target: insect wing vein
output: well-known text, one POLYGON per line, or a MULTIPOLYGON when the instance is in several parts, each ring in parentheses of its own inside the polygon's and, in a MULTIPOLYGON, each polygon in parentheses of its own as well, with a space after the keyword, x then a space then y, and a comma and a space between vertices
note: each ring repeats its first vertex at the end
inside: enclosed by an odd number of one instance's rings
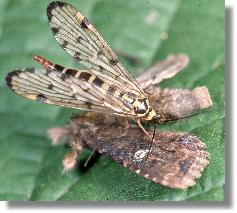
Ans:
POLYGON ((105 112, 109 113, 118 114, 122 116, 132 116, 134 115, 132 110, 118 98, 113 97, 112 95, 106 92, 107 90, 100 87, 89 82, 84 80, 78 79, 66 74, 59 72, 55 70, 49 70, 34 68, 30 68, 22 70, 16 70, 8 74, 6 78, 7 83, 10 88, 16 93, 26 98, 50 104, 53 104, 67 107, 80 109, 101 112, 105 112))
MULTIPOLYGON (((58 2, 52 2, 48 7, 47 12, 50 26, 56 39, 63 49, 72 56, 80 63, 86 66, 93 74, 98 75, 98 71, 102 73, 116 79, 116 81, 120 81, 122 85, 126 85, 126 91, 136 93, 137 96, 141 98, 145 96, 143 91, 135 79, 130 75, 126 69, 119 60, 117 56, 107 44, 89 21, 78 11, 74 7, 69 4, 58 2)), ((99 77, 103 79, 103 75, 99 77)))

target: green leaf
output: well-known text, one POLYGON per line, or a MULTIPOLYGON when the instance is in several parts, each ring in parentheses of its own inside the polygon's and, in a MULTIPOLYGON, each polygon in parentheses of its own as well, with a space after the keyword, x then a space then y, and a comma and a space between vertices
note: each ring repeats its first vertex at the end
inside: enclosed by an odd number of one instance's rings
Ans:
MULTIPOLYGON (((124 168, 105 156, 101 156, 92 166, 85 170, 80 170, 61 176, 61 161, 68 148, 63 146, 53 147, 46 135, 45 130, 51 127, 66 124, 73 110, 31 102, 15 95, 6 86, 4 78, 9 71, 18 68, 37 66, 31 58, 31 54, 38 54, 67 66, 77 66, 67 54, 62 50, 54 39, 48 27, 45 9, 50 1, 22 1, 21 5, 18 0, 1 1, 0 6, 0 90, 0 200, 111 200, 125 201, 150 200, 213 200, 219 201, 224 199, 225 170, 224 165, 224 62, 224 1, 204 0, 168 0, 164 1, 146 0, 127 1, 123 0, 112 1, 108 0, 91 0, 69 1, 87 16, 109 44, 116 50, 138 58, 141 62, 135 65, 123 60, 127 67, 133 72, 164 58, 168 55, 182 52, 190 55, 190 65, 182 72, 172 79, 162 82, 161 87, 192 88, 203 85, 207 86, 213 100, 213 108, 202 112, 190 118, 185 119, 178 122, 161 125, 160 129, 191 132, 198 136, 207 146, 207 150, 210 154, 210 162, 195 186, 186 190, 175 190, 149 181, 124 168)), ((84 150, 79 160, 84 161, 89 154, 89 150, 84 150)))

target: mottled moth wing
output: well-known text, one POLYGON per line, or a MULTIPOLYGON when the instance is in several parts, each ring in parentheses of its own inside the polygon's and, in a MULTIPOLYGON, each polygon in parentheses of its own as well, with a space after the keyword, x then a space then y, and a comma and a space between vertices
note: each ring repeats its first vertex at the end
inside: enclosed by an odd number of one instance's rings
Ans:
POLYGON ((153 65, 144 71, 143 71, 136 76, 136 79, 141 87, 145 90, 146 89, 152 85, 157 84, 166 79, 170 78, 174 76, 179 72, 183 70, 188 64, 189 62, 189 58, 187 55, 183 54, 179 54, 177 55, 172 55, 168 56, 165 60, 159 62, 153 65))
POLYGON ((142 98, 145 94, 135 79, 130 75, 125 67, 121 63, 116 55, 103 39, 86 17, 85 17, 75 8, 71 5, 66 3, 58 2, 59 1, 50 3, 47 9, 47 13, 50 27, 56 39, 61 46, 68 54, 72 56, 80 63, 84 65, 88 68, 91 73, 99 77, 103 80, 108 80, 119 87, 123 88, 127 92, 131 92, 137 96, 142 98))
MULTIPOLYGON (((101 129, 98 132, 96 136, 97 140, 86 140, 86 143, 92 150, 96 148, 98 152, 107 155, 125 167, 157 183, 174 188, 179 188, 184 189, 195 184, 195 179, 200 176, 201 173, 208 163, 207 155, 204 144, 195 136, 187 133, 169 132, 156 132, 156 133, 152 148, 150 152, 149 151, 149 147, 150 141, 137 129, 128 130, 126 136, 121 136, 124 134, 124 130, 116 131, 116 127, 110 129, 110 131, 101 129), (115 134, 118 137, 114 137, 115 134), (150 154, 146 157, 148 153, 150 154)), ((152 135, 152 132, 148 133, 152 135)))
POLYGON ((87 81, 88 72, 85 70, 79 70, 80 78, 75 78, 69 75, 63 73, 56 70, 43 69, 37 68, 30 68, 22 70, 16 70, 8 74, 6 78, 7 83, 10 89, 16 93, 24 97, 32 100, 36 100, 44 103, 51 104, 73 108, 86 110, 91 111, 103 112, 116 114, 130 116, 128 115, 132 115, 131 109, 122 103, 117 97, 115 102, 114 97, 98 85, 87 81))
POLYGON ((212 105, 212 100, 208 90, 205 86, 195 88, 191 90, 190 89, 186 89, 166 88, 162 89, 157 87, 150 86, 149 89, 145 90, 149 95, 148 96, 150 99, 150 103, 153 109, 160 112, 164 115, 164 121, 171 119, 177 120, 183 118, 191 116, 197 113, 199 110, 204 109, 211 108, 213 104, 212 105))
MULTIPOLYGON (((125 167, 154 182, 173 188, 185 189, 195 184, 195 179, 201 176, 201 173, 208 163, 208 154, 205 149, 205 144, 192 134, 188 133, 164 131, 156 131, 153 143, 149 153, 150 144, 150 140, 141 132, 139 128, 129 128, 125 133, 123 128, 119 127, 117 123, 107 124, 104 116, 93 113, 89 113, 81 117, 74 118, 69 125, 65 126, 65 130, 67 130, 67 135, 74 139, 70 142, 79 141, 92 150, 95 150, 110 157, 125 167)), ((58 135, 62 131, 57 128, 52 128, 49 132, 53 142, 55 138, 51 133, 56 131, 58 135)), ((148 134, 152 134, 151 130, 148 134)))
POLYGON ((169 132, 164 132, 158 131, 155 136, 152 148, 147 159, 146 157, 148 153, 150 141, 136 128, 128 130, 127 134, 123 136, 124 131, 115 126, 105 131, 103 127, 98 130, 96 136, 96 140, 85 140, 87 145, 93 150, 97 147, 98 152, 105 154, 111 157, 120 164, 153 181, 173 188, 179 188, 184 189, 195 184, 195 178, 197 178, 208 163, 207 157, 208 156, 205 150, 205 145, 195 136, 187 133, 169 132))

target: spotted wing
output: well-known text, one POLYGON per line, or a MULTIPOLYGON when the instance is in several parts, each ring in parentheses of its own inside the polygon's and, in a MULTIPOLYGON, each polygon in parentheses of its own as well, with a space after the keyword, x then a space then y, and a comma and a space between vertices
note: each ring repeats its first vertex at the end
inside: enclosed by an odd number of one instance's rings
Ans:
POLYGON ((135 79, 130 75, 125 67, 121 63, 116 55, 103 39, 90 22, 75 8, 69 4, 57 1, 50 3, 47 9, 47 13, 50 27, 55 37, 58 42, 67 53, 74 57, 77 61, 85 66, 90 69, 90 72, 99 77, 104 81, 108 80, 121 87, 126 91, 135 94, 139 98, 143 98, 145 94, 135 79))
POLYGON ((104 89, 95 84, 91 83, 86 79, 88 75, 92 76, 87 70, 83 70, 79 71, 84 79, 74 78, 71 76, 55 70, 44 69, 34 68, 30 68, 22 70, 16 70, 9 73, 6 78, 7 84, 11 90, 20 95, 28 99, 35 100, 45 103, 68 107, 73 108, 86 110, 100 112, 117 114, 121 116, 135 116, 131 106, 125 104, 118 98, 114 97, 104 89))

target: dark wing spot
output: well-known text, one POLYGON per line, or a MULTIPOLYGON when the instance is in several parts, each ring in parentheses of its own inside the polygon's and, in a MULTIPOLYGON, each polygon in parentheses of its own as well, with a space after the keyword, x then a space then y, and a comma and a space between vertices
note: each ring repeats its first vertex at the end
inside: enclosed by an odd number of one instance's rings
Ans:
POLYGON ((110 85, 108 89, 108 93, 113 94, 115 93, 116 88, 112 85, 110 85))
POLYGON ((121 75, 115 75, 114 79, 117 80, 120 76, 121 75))
POLYGON ((50 76, 48 75, 52 72, 50 70, 46 70, 45 75, 48 76, 50 76))
POLYGON ((61 45, 64 50, 67 46, 68 42, 66 41, 64 41, 61 45))
POLYGON ((63 71, 64 69, 64 67, 58 64, 56 64, 55 63, 54 68, 59 71, 63 71))
POLYGON ((93 83, 99 86, 100 88, 104 82, 105 81, 101 80, 99 77, 96 77, 93 81, 93 83))
POLYGON ((58 7, 62 7, 66 5, 67 5, 67 4, 63 2, 55 1, 56 2, 52 2, 48 5, 47 10, 47 14, 49 22, 51 21, 53 15, 52 14, 52 10, 53 10, 58 7))
POLYGON ((62 79, 64 81, 67 77, 68 79, 68 76, 62 73, 61 77, 61 81, 62 79))
POLYGON ((77 73, 78 71, 74 69, 67 69, 65 73, 66 74, 74 77, 77 73))
POLYGON ((97 54, 97 56, 103 55, 102 51, 98 51, 97 54))
POLYGON ((8 87, 11 88, 12 86, 11 82, 12 78, 12 77, 17 76, 21 73, 23 72, 20 70, 15 70, 7 74, 7 76, 5 78, 6 82, 8 87))
POLYGON ((85 106, 86 105, 88 109, 92 109, 91 108, 92 103, 90 102, 85 102, 85 106))
POLYGON ((187 173, 189 169, 191 164, 190 161, 186 160, 179 162, 180 168, 181 171, 185 173, 187 173))
POLYGON ((75 40, 79 43, 82 43, 80 42, 84 39, 80 36, 75 40))
POLYGON ((48 89, 52 90, 53 88, 53 84, 50 84, 48 87, 48 89))
POLYGON ((84 28, 88 28, 88 27, 90 24, 89 20, 85 17, 82 21, 81 24, 82 27, 84 28))
POLYGON ((36 100, 40 102, 47 102, 48 98, 47 100, 47 97, 42 94, 38 94, 40 95, 37 95, 36 100))
POLYGON ((102 66, 98 65, 99 67, 99 71, 105 70, 104 69, 102 66))
POLYGON ((35 71, 35 68, 26 68, 25 71, 32 73, 36 72, 35 71))
POLYGON ((52 27, 51 29, 53 33, 54 36, 58 33, 60 29, 55 27, 52 27))
POLYGON ((122 98, 125 94, 122 92, 120 92, 119 97, 121 97, 122 98))
POLYGON ((90 73, 86 72, 81 72, 80 77, 79 75, 79 79, 81 79, 86 81, 90 80, 89 79, 92 75, 90 73))
POLYGON ((112 59, 108 62, 112 65, 116 65, 118 62, 118 60, 116 59, 112 59))
POLYGON ((75 94, 74 93, 71 97, 75 99, 77 99, 77 95, 75 94))
POLYGON ((154 80, 158 77, 155 75, 150 78, 153 80, 154 80))
POLYGON ((78 53, 75 53, 74 58, 76 58, 79 62, 80 60, 80 53, 76 52, 78 53))
POLYGON ((89 88, 83 88, 84 93, 85 92, 88 92, 89 90, 89 88))

